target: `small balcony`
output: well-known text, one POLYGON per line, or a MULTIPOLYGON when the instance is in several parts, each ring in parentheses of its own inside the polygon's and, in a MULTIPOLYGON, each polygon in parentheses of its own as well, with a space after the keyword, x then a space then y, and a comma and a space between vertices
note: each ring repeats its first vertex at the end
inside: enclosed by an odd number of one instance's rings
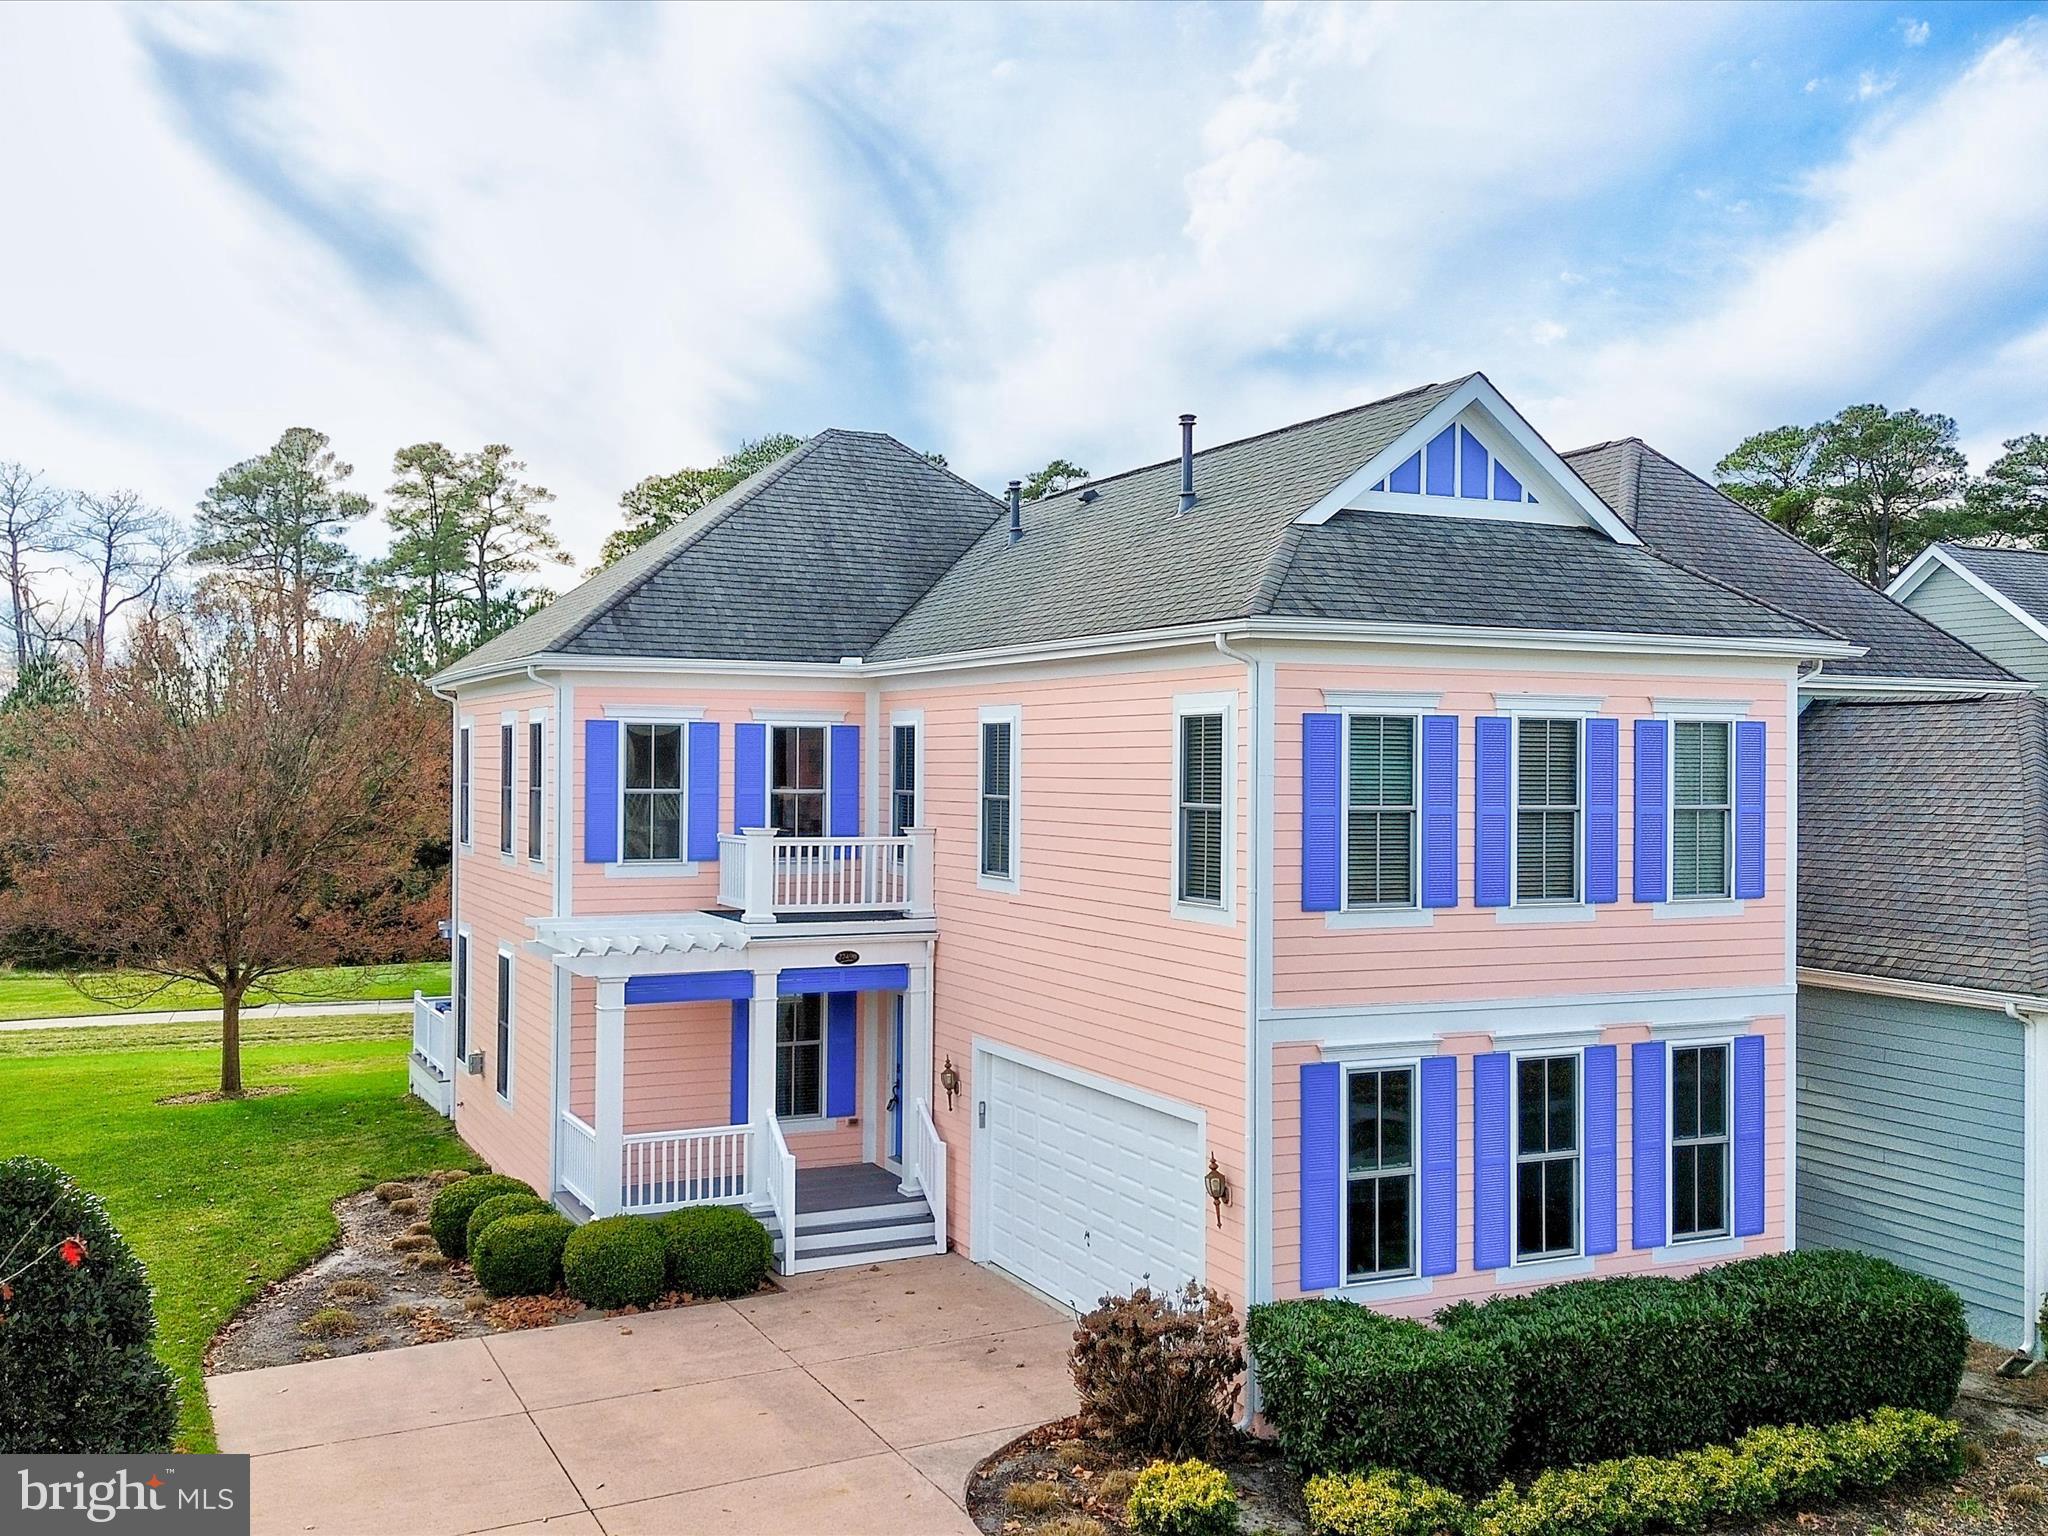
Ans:
POLYGON ((788 837, 770 828, 720 836, 720 902, 747 924, 766 924, 789 918, 862 915, 928 918, 933 915, 933 832, 917 827, 895 837, 788 837))
POLYGON ((409 1062, 409 1085, 412 1092, 444 1116, 452 1114, 453 1100, 452 1079, 460 1064, 455 1061, 453 1009, 450 997, 429 997, 415 991, 413 1002, 413 1039, 409 1062))

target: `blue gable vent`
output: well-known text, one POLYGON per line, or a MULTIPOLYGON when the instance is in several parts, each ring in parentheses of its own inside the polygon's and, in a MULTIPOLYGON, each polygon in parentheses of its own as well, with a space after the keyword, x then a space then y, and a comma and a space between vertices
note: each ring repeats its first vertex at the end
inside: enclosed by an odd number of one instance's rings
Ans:
POLYGON ((1460 423, 1445 427, 1371 489, 1376 493, 1438 497, 1499 503, 1536 505, 1537 499, 1476 433, 1460 423))

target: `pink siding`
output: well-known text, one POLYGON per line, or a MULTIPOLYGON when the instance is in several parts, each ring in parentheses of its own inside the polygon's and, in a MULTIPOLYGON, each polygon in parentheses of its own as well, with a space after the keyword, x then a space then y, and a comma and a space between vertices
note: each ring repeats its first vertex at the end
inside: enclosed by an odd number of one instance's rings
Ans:
MULTIPOLYGON (((1317 1045, 1289 1041, 1272 1048, 1273 1180, 1271 1223, 1274 1297, 1298 1296, 1300 1219, 1299 1068, 1321 1058, 1317 1045)), ((1459 1058, 1459 1190, 1458 1271, 1436 1279, 1427 1294, 1370 1303, 1393 1314, 1424 1317, 1453 1302, 1530 1289, 1531 1285, 1496 1285, 1493 1271, 1473 1270, 1472 1057, 1496 1049, 1490 1035, 1466 1033, 1441 1036, 1440 1051, 1459 1058)), ((1600 1031, 1598 1041, 1619 1046, 1617 1107, 1618 1251, 1593 1260, 1592 1276, 1647 1272, 1678 1275, 1730 1256, 1659 1266, 1650 1251, 1632 1248, 1632 1089, 1628 1045, 1651 1035, 1647 1026, 1623 1026, 1600 1031)), ((1785 1247, 1786 1138, 1784 1120, 1785 1020, 1766 1016, 1733 1032, 1762 1034, 1766 1043, 1766 1200, 1764 1233, 1743 1241, 1743 1254, 1777 1251, 1785 1247)), ((1355 1294, 1371 1302, 1371 1288, 1362 1286, 1355 1294)))
MULTIPOLYGON (((971 1243, 975 1039, 1003 1042, 1205 1111, 1209 1147, 1237 1189, 1247 1188, 1244 1158, 1247 1059, 1243 871, 1244 806, 1237 807, 1237 918, 1227 925, 1172 917, 1174 698, 1177 693, 1240 692, 1242 666, 1093 670, 1074 676, 971 681, 885 692, 881 709, 924 711, 925 820, 935 827, 940 941, 934 999, 935 1066, 951 1058, 964 1084, 951 1112, 934 1084, 906 1086, 909 1097, 926 1096, 949 1151, 951 1237, 964 1250, 971 1243), (1020 889, 1014 893, 982 889, 977 880, 979 708, 1018 705, 1020 889)), ((1246 1201, 1225 1210, 1222 1230, 1208 1223, 1207 1279, 1220 1289, 1243 1299, 1246 1201)), ((1249 757, 1239 699, 1239 785, 1249 757)))
POLYGON ((1790 807, 1786 744, 1786 675, 1773 673, 1738 679, 1575 672, 1506 672, 1497 666, 1484 670, 1285 666, 1276 670, 1275 711, 1273 1002, 1283 1008, 1579 995, 1603 992, 1782 985, 1787 981, 1786 830, 1790 807), (1440 693, 1437 712, 1459 716, 1459 907, 1436 913, 1430 927, 1335 929, 1301 906, 1301 717, 1325 708, 1325 689, 1440 693), (1494 691, 1603 698, 1600 713, 1620 718, 1619 881, 1621 901, 1601 908, 1593 922, 1503 923, 1492 909, 1473 906, 1474 759, 1472 717, 1495 713, 1494 691), (1750 717, 1768 723, 1766 897, 1747 902, 1741 915, 1684 919, 1659 916, 1630 900, 1633 864, 1633 720, 1653 713, 1652 698, 1747 699, 1750 717))

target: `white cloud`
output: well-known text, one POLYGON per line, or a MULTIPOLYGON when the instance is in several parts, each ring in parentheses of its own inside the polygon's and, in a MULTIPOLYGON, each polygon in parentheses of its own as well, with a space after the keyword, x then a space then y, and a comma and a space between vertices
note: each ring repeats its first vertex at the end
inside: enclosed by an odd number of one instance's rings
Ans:
POLYGON ((1881 76, 1870 70, 1860 72, 1855 92, 1856 100, 1867 101, 1886 95, 1898 85, 1898 76, 1895 71, 1881 76))
POLYGON ((1914 18, 1902 18, 1899 24, 1904 45, 1917 48, 1926 44, 1931 37, 1931 25, 1928 21, 1914 18))

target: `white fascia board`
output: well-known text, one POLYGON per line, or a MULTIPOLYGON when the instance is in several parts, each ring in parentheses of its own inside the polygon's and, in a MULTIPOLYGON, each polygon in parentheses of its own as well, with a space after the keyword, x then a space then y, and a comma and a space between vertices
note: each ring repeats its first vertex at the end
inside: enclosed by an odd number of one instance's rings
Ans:
POLYGON ((1799 693, 1805 698, 1852 698, 1876 696, 1947 698, 1988 694, 2013 695, 2038 691, 2044 686, 2024 679, 1977 679, 1898 676, 1850 677, 1817 672, 1800 678, 1799 693))
POLYGON ((2000 589, 1979 575, 1937 544, 1922 552, 1886 589, 1886 594, 1903 603, 1907 597, 1930 577, 1937 566, 1947 569, 2040 639, 2048 642, 2048 626, 2014 601, 2000 589))
POLYGON ((1801 966, 1797 972, 1799 985, 2003 1012, 2028 1025, 2048 1017, 2048 997, 2042 997, 1941 984, 1927 983, 1801 966))
POLYGON ((1924 582, 1937 564, 1954 565, 1943 556, 1940 545, 1929 546, 1913 559, 1884 589, 1885 595, 1901 602, 1924 582))
POLYGON ((1638 545, 1642 542, 1633 530, 1602 501, 1482 374, 1476 374, 1442 400, 1411 427, 1297 518, 1296 523, 1313 526, 1325 523, 1369 493, 1371 488, 1471 408, 1476 408, 1490 425, 1521 453, 1548 484, 1527 485, 1528 489, 1541 492, 1539 507, 1553 507, 1559 498, 1619 544, 1638 545))

